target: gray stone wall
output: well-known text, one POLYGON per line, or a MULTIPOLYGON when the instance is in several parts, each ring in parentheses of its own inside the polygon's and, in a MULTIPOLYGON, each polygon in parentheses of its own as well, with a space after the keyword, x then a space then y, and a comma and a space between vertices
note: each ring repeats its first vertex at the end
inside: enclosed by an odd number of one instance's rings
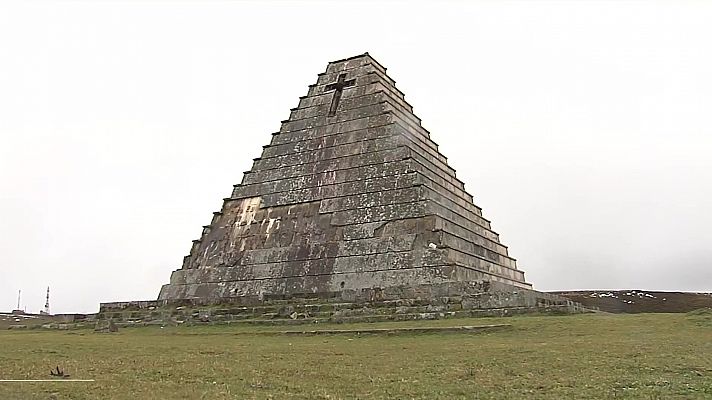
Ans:
POLYGON ((113 320, 118 326, 217 324, 297 324, 397 321, 492 316, 507 316, 536 313, 545 314, 563 314, 591 312, 576 303, 562 297, 489 281, 396 286, 361 289, 345 289, 332 292, 277 294, 220 298, 202 298, 111 303, 102 303, 99 313, 94 316, 99 321, 113 320))

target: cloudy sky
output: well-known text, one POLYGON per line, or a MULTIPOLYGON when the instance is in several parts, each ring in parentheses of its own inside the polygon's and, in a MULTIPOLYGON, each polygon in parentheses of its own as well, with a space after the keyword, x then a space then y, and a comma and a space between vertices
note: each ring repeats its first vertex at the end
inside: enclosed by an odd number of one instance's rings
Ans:
POLYGON ((99 302, 155 298, 211 217, 251 163, 328 62, 368 51, 386 67, 444 153, 536 289, 646 289, 712 291, 712 51, 712 2, 617 2, 358 2, 244 2, 236 1, 74 2, 4 1, 0 6, 0 311, 15 308, 17 289, 23 289, 23 306, 36 313, 43 305, 45 288, 51 285, 53 312, 95 312, 99 302))

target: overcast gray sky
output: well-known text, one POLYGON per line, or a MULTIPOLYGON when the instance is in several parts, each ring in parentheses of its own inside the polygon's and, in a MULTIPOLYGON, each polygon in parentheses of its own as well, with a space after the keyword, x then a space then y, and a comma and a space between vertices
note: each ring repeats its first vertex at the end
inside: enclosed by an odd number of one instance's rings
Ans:
POLYGON ((95 312, 100 301, 153 299, 212 216, 252 162, 328 62, 368 51, 388 69, 462 180, 536 289, 629 288, 700 291, 712 291, 712 156, 712 2, 474 2, 463 3, 330 2, 46 2, 4 1, 0 7, 0 311, 14 308, 18 289, 22 289, 26 310, 37 312, 44 304, 44 290, 51 285, 53 312, 95 312))

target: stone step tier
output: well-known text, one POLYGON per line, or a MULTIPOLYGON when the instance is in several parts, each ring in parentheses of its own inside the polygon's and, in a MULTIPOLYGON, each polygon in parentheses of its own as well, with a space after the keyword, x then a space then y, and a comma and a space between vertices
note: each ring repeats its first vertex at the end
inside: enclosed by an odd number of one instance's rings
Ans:
POLYGON ((395 288, 362 290, 351 293, 342 292, 279 296, 250 296, 216 299, 197 299, 163 300, 102 303, 96 318, 99 322, 112 320, 119 327, 154 325, 239 324, 288 325, 326 323, 349 323, 426 320, 479 317, 496 317, 535 313, 552 314, 566 314, 591 312, 582 306, 563 297, 527 289, 504 290, 504 286, 484 281, 485 287, 454 288, 450 285, 439 288, 403 288, 399 294, 395 288))

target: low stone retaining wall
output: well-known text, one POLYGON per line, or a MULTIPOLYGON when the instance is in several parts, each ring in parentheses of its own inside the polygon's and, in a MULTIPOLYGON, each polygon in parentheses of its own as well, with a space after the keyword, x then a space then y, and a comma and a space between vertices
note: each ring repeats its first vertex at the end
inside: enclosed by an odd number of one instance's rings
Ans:
POLYGON ((373 289, 365 289, 355 292, 314 293, 286 296, 243 297, 216 299, 160 300, 107 303, 101 304, 100 311, 96 316, 97 321, 112 320, 120 327, 124 326, 237 323, 256 324, 282 324, 374 322, 514 315, 535 313, 562 314, 580 313, 589 311, 577 303, 562 297, 532 290, 493 285, 487 282, 482 284, 432 285, 420 287, 373 289))

